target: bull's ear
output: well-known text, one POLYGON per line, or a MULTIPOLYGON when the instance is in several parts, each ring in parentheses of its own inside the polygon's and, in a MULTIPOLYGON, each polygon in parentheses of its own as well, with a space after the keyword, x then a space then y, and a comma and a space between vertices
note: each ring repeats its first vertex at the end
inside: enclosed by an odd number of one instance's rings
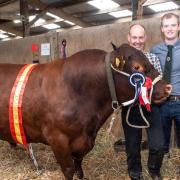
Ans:
POLYGON ((116 50, 117 48, 115 44, 111 42, 111 44, 113 48, 113 50, 116 50))
POLYGON ((115 65, 118 69, 122 70, 124 66, 125 62, 124 58, 122 56, 121 58, 117 57, 115 59, 115 65))

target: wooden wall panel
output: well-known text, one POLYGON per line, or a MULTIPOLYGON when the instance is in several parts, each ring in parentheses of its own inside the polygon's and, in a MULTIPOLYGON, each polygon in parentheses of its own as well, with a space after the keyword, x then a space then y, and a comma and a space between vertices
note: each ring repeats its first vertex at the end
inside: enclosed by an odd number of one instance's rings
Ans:
MULTIPOLYGON (((58 32, 53 31, 48 33, 36 36, 27 37, 22 39, 8 41, 4 42, 0 42, 0 63, 6 62, 9 63, 31 63, 33 59, 31 49, 31 43, 37 43, 40 47, 42 43, 51 43, 51 56, 41 56, 39 51, 39 57, 40 63, 45 63, 58 58, 60 54, 59 47, 63 38, 67 39, 67 55, 69 56, 81 50, 91 48, 91 49, 95 48, 102 49, 106 51, 111 51, 112 49, 110 43, 111 41, 118 45, 123 43, 127 43, 127 35, 130 25, 134 23, 139 23, 144 25, 146 29, 147 33, 147 39, 146 48, 147 50, 155 44, 162 41, 160 30, 160 18, 151 18, 148 19, 130 22, 126 22, 114 24, 98 26, 86 28, 81 29, 58 32)), ((180 15, 180 11, 178 11, 179 16, 180 15)))

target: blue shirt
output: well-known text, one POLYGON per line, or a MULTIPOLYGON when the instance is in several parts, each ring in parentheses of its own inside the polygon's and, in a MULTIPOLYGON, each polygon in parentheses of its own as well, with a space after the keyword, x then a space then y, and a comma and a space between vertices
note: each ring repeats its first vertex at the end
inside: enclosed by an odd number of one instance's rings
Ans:
MULTIPOLYGON (((171 95, 180 95, 180 40, 178 40, 174 45, 172 53, 173 54, 172 61, 171 79, 171 83, 173 87, 171 95)), ((156 45, 151 49, 152 54, 153 53, 156 54, 159 58, 161 65, 162 71, 164 71, 165 61, 166 63, 166 58, 168 50, 167 45, 165 43, 161 43, 156 45)))

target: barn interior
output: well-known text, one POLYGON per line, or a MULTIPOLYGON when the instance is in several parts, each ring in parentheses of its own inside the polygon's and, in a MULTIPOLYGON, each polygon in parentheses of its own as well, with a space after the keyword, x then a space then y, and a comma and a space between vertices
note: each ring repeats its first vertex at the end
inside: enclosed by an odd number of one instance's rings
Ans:
MULTIPOLYGON (((148 50, 155 44, 163 41, 160 29, 160 19, 166 12, 172 12, 180 16, 180 0, 90 0, 0 0, 0 63, 7 63, 18 64, 32 63, 36 61, 41 64, 50 62, 61 58, 61 49, 62 41, 65 39, 67 43, 66 48, 66 53, 67 57, 72 55, 77 52, 86 49, 102 49, 108 52, 112 51, 111 41, 118 46, 123 43, 127 43, 127 35, 130 25, 134 23, 140 23, 145 27, 147 34, 146 50, 148 50)), ((111 179, 127 179, 126 166, 120 167, 115 163, 111 168, 111 164, 117 159, 125 164, 125 158, 114 155, 112 149, 107 152, 104 151, 109 148, 105 143, 107 140, 109 144, 123 134, 119 119, 113 123, 112 133, 110 137, 104 131, 99 135, 105 137, 104 142, 99 144, 92 154, 88 157, 88 161, 94 161, 96 166, 96 170, 92 170, 86 175, 90 179, 108 180, 111 179), (110 169, 113 173, 106 173, 107 169, 98 170, 102 165, 110 169), (95 161, 97 156, 102 157, 100 162, 95 161), (109 159, 105 158, 110 155, 109 159), (100 156, 104 153, 103 157, 100 156), (103 147, 103 151, 100 149, 103 147)), ((53 166, 54 160, 52 153, 47 147, 43 147, 35 146, 35 150, 40 150, 45 160, 40 162, 45 165, 42 167, 48 172, 40 176, 30 170, 33 167, 24 168, 23 166, 31 162, 27 159, 17 167, 25 170, 21 173, 18 168, 10 177, 6 177, 8 173, 11 174, 10 170, 4 168, 4 164, 0 164, 2 171, 2 179, 14 179, 19 177, 19 179, 56 179, 56 177, 62 177, 57 166, 53 166), (42 153, 47 150, 49 156, 45 159, 46 154, 42 153), (16 172, 17 174, 13 177, 16 172)), ((179 160, 180 152, 173 149, 174 155, 171 157, 175 160, 166 161, 163 172, 168 179, 180 180, 179 160)), ((11 161, 19 153, 23 152, 19 148, 18 153, 14 152, 7 158, 11 161)), ((11 151, 7 144, 2 144, 1 154, 6 153, 6 148, 11 151)), ((85 165, 87 169, 91 169, 91 165, 86 160, 85 165)), ((12 163, 16 163, 23 159, 24 154, 12 163)), ((103 128, 108 129, 111 117, 103 128)), ((149 178, 145 168, 144 171, 148 180, 149 178)), ((143 162, 147 155, 143 154, 143 162)), ((171 146, 175 146, 174 139, 171 146)), ((41 158, 41 154, 36 154, 41 158)))
POLYGON ((147 49, 157 42, 162 41, 159 25, 161 16, 168 11, 179 14, 180 0, 174 0, 171 1, 167 0, 115 0, 99 1, 101 4, 95 1, 79 0, 75 1, 69 0, 14 0, 0 0, 0 61, 11 63, 29 63, 33 61, 34 56, 32 50, 33 44, 39 50, 34 54, 41 64, 60 57, 60 48, 62 40, 66 38, 67 44, 67 55, 69 56, 81 50, 89 48, 98 48, 108 51, 112 50, 110 43, 111 41, 118 45, 119 45, 127 41, 126 37, 129 25, 138 21, 144 25, 147 30, 147 34, 148 40, 146 46, 147 49), (41 54, 41 49, 44 45, 50 48, 50 53, 46 55, 41 54), (23 43, 23 51, 21 49, 23 43))

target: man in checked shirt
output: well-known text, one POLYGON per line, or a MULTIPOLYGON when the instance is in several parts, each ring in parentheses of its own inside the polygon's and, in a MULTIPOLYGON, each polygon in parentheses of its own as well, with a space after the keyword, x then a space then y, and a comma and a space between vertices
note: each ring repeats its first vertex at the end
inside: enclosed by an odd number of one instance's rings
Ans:
MULTIPOLYGON (((162 180, 160 172, 161 167, 164 154, 163 151, 164 138, 163 133, 160 114, 158 105, 151 105, 151 113, 145 112, 144 113, 150 124, 150 127, 146 129, 147 131, 147 135, 149 151, 148 165, 149 172, 153 180, 162 180)), ((142 129, 131 127, 126 123, 126 116, 128 107, 123 107, 121 117, 122 115, 122 124, 124 132, 127 158, 128 172, 131 180, 142 180, 143 178, 142 174, 141 155, 142 129)), ((152 65, 156 68, 161 75, 162 73, 160 63, 158 57, 154 54, 148 52, 144 52, 146 37, 145 29, 142 25, 138 24, 133 24, 130 28, 128 35, 128 41, 130 45, 143 52, 147 57, 152 65)), ((131 109, 129 116, 129 122, 136 125, 142 125, 142 118, 140 114, 138 105, 134 105, 131 109)), ((119 139, 114 145, 116 149, 116 147, 120 141, 119 139)))

